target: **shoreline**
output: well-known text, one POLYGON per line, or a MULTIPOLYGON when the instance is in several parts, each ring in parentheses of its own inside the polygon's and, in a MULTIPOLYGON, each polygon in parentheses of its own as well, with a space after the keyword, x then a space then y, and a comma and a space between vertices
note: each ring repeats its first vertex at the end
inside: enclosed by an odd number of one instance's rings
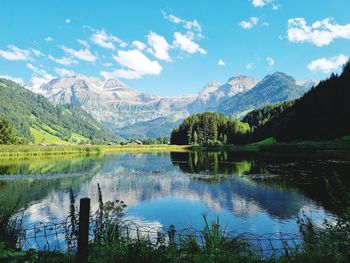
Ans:
POLYGON ((187 150, 216 151, 247 152, 254 153, 295 153, 302 152, 306 153, 325 152, 342 152, 350 155, 350 140, 335 139, 337 140, 321 141, 306 141, 284 142, 276 142, 269 144, 264 144, 256 143, 244 145, 222 145, 212 146, 178 145, 142 145, 138 146, 134 145, 67 145, 63 146, 51 145, 44 146, 40 145, 0 145, 0 159, 10 159, 28 157, 62 156, 85 156, 124 152, 150 152, 173 151, 189 151, 187 150))
POLYGON ((97 155, 102 154, 122 152, 154 152, 168 150, 178 151, 182 151, 187 150, 191 146, 165 145, 151 145, 133 146, 124 145, 126 146, 118 145, 109 146, 105 145, 93 145, 89 146, 83 145, 55 146, 27 145, 0 145, 0 159, 4 159, 28 157, 34 157, 57 156, 68 156, 80 155, 87 156, 97 154, 97 155))

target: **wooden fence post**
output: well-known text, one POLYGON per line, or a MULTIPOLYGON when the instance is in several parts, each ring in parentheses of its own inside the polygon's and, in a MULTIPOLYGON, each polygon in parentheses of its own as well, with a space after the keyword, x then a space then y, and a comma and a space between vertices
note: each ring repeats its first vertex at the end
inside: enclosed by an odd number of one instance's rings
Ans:
POLYGON ((84 198, 80 199, 79 221, 78 243, 77 253, 78 259, 78 263, 87 263, 88 261, 88 249, 89 227, 90 205, 90 199, 88 198, 84 198))

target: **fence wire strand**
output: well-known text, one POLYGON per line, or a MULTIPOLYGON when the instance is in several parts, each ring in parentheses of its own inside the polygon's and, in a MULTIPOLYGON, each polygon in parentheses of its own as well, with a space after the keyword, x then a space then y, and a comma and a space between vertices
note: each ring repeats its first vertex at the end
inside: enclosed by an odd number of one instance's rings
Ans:
MULTIPOLYGON (((78 221, 73 222, 68 218, 61 222, 56 222, 38 223, 26 226, 22 228, 18 246, 25 250, 34 249, 38 251, 58 251, 62 252, 75 253, 77 249, 77 245, 78 221)), ((303 239, 299 234, 277 233, 256 234, 250 233, 240 233, 233 231, 229 232, 222 232, 221 235, 226 241, 241 241, 236 243, 240 245, 236 250, 248 256, 253 252, 261 258, 276 258, 296 252, 301 252, 303 249, 303 239)), ((167 229, 145 225, 139 225, 131 220, 125 219, 116 221, 109 219, 115 229, 118 236, 130 240, 143 240, 156 247, 162 244, 168 244, 171 242, 179 246, 184 241, 193 238, 202 246, 206 245, 203 231, 191 228, 176 229, 172 226, 167 229)), ((91 243, 99 237, 96 228, 101 226, 101 222, 96 219, 91 217, 89 231, 89 239, 91 243)), ((102 227, 106 232, 107 226, 106 222, 102 227)))

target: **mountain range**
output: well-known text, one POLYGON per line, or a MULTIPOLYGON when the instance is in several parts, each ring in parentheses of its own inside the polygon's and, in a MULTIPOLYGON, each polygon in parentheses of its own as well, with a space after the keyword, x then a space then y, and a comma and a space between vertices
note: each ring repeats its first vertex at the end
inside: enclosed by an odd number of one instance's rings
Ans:
POLYGON ((209 81, 199 93, 173 97, 163 97, 139 92, 129 87, 121 81, 114 79, 104 81, 95 77, 79 75, 54 79, 40 86, 26 85, 25 87, 31 91, 45 97, 51 102, 57 105, 64 105, 68 104, 78 106, 88 113, 103 126, 124 139, 137 138, 142 139, 147 138, 169 136, 171 130, 179 124, 183 119, 192 114, 208 111, 222 112, 237 117, 256 108, 272 103, 295 99, 300 97, 308 90, 317 83, 311 80, 297 81, 292 77, 280 72, 265 76, 261 81, 249 76, 239 75, 233 77, 223 84, 216 81, 209 81))
POLYGON ((99 143, 104 143, 116 141, 115 136, 87 113, 78 106, 73 104, 57 105, 52 104, 48 99, 40 95, 34 93, 9 80, 0 78, 0 116, 5 116, 6 118, 15 129, 20 139, 26 141, 30 141, 35 143, 52 144, 58 144, 77 143, 81 142, 88 143, 94 142, 99 143))

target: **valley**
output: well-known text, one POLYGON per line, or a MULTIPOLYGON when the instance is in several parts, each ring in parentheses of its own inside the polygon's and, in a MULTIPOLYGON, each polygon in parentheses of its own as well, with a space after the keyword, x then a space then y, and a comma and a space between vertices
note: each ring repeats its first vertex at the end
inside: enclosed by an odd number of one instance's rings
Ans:
POLYGON ((178 126, 181 121, 192 114, 209 111, 218 112, 223 112, 228 115, 239 117, 252 110, 273 103, 296 99, 300 97, 309 89, 318 83, 317 81, 297 81, 283 73, 275 73, 267 76, 261 81, 248 76, 240 75, 230 78, 224 85, 214 80, 207 83, 199 93, 174 97, 163 97, 141 93, 129 87, 120 81, 113 79, 105 81, 97 78, 79 75, 69 77, 54 79, 49 82, 39 86, 25 85, 26 89, 45 97, 52 103, 56 105, 65 105, 69 104, 81 107, 102 125, 116 135, 125 140, 134 139, 141 139, 161 137, 168 137, 172 129, 178 126))

